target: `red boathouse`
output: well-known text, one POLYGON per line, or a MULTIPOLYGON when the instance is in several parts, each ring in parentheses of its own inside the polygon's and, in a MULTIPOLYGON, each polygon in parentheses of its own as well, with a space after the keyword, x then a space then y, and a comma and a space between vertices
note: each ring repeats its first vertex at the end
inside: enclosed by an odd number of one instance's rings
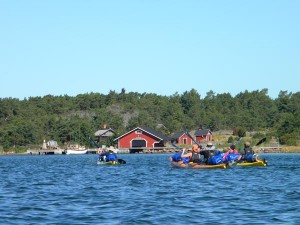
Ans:
POLYGON ((134 150, 138 151, 149 148, 161 148, 165 147, 166 142, 168 142, 170 138, 160 133, 159 132, 148 127, 136 127, 136 128, 130 131, 115 139, 114 140, 114 141, 118 141, 118 149, 122 149, 126 148, 132 150, 129 152, 135 152, 134 150))

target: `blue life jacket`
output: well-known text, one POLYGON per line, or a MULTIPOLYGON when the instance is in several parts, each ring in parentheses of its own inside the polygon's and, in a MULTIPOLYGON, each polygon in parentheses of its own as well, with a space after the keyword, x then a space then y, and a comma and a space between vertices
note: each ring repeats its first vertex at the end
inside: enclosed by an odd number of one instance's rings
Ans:
POLYGON ((181 155, 181 153, 174 153, 172 156, 172 161, 177 162, 182 160, 181 155))
POLYGON ((112 161, 116 161, 117 159, 117 155, 115 154, 109 154, 106 159, 107 162, 112 161))
POLYGON ((189 164, 190 158, 191 157, 185 157, 187 158, 182 158, 184 164, 189 164))
POLYGON ((216 150, 218 149, 214 150, 214 154, 216 155, 220 155, 221 154, 220 150, 216 150))
POLYGON ((223 160, 222 155, 218 155, 216 156, 212 156, 212 157, 208 159, 208 164, 213 165, 215 165, 223 163, 223 160))
POLYGON ((228 162, 237 160, 239 158, 240 154, 228 154, 226 157, 225 162, 228 162))
POLYGON ((256 160, 254 156, 253 158, 254 154, 250 154, 248 155, 247 155, 245 159, 246 159, 247 162, 255 162, 256 160))
POLYGON ((254 153, 253 149, 251 148, 246 148, 242 151, 243 159, 248 159, 246 158, 250 155, 253 155, 254 153))

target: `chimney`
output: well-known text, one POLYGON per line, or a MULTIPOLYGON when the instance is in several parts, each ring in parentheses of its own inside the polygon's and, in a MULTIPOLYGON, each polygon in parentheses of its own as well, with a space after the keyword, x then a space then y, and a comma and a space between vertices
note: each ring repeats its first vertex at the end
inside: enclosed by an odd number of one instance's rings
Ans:
POLYGON ((106 123, 105 125, 104 123, 103 128, 106 129, 107 127, 106 123))

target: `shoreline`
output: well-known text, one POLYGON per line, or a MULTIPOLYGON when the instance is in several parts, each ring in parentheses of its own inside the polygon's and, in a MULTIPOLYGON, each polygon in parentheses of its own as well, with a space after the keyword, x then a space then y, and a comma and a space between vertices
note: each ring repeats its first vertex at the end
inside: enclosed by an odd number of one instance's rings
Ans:
MULTIPOLYGON (((293 151, 285 151, 267 152, 256 152, 259 154, 299 154, 300 152, 300 148, 299 150, 293 151)), ((0 152, 0 156, 17 156, 26 155, 39 156, 39 154, 30 154, 26 153, 27 152, 19 153, 10 152, 4 153, 0 152)), ((176 152, 160 152, 150 153, 146 152, 142 152, 138 153, 119 153, 116 155, 120 155, 137 154, 149 155, 158 154, 173 154, 176 152)), ((66 155, 64 154, 40 154, 41 155, 66 155)), ((84 155, 98 155, 96 154, 81 154, 84 155)))
MULTIPOLYGON (((279 149, 281 150, 267 150, 267 149, 264 151, 260 149, 264 148, 262 147, 256 150, 254 149, 255 152, 259 154, 282 153, 300 153, 300 146, 284 146, 279 149)), ((180 151, 176 149, 172 149, 174 150, 162 151, 163 150, 157 151, 149 151, 149 150, 137 152, 136 153, 122 152, 117 153, 122 155, 125 154, 172 154, 180 151)), ((27 150, 23 152, 8 151, 6 152, 2 150, 1 152, 0 150, 0 155, 41 155, 39 154, 30 154, 27 150)), ((93 154, 97 155, 96 150, 93 151, 86 154, 93 154)), ((51 155, 64 155, 62 154, 48 154, 51 155)), ((49 155, 47 154, 40 154, 43 155, 49 155)), ((35 150, 33 151, 37 151, 39 150, 35 150)))

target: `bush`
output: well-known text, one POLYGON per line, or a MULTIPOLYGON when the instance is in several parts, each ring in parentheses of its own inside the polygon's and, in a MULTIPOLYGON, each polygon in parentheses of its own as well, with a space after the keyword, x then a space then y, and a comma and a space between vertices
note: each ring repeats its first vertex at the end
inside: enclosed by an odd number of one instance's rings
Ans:
POLYGON ((233 143, 234 140, 232 136, 231 135, 228 139, 227 143, 233 143))

